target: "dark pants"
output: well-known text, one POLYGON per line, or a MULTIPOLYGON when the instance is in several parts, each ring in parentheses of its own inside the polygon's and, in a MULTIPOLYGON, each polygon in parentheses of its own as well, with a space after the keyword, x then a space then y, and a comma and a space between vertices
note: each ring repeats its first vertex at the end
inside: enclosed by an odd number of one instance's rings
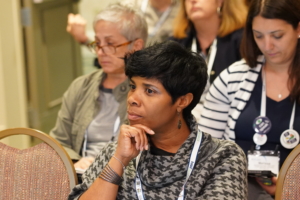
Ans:
POLYGON ((248 200, 274 200, 274 198, 269 194, 257 183, 256 179, 252 177, 248 177, 248 200))

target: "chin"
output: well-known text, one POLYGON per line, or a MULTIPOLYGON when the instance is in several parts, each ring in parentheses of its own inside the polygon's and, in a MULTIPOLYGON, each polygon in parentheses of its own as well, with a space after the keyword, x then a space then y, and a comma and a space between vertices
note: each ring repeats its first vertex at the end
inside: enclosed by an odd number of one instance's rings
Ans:
POLYGON ((140 124, 145 125, 139 120, 129 120, 129 124, 132 125, 140 124))
POLYGON ((129 120, 129 124, 132 126, 138 124, 144 125, 145 126, 151 129, 152 126, 148 124, 150 123, 148 123, 143 120, 129 120))
POLYGON ((190 17, 190 19, 194 24, 195 21, 203 19, 203 16, 200 14, 194 13, 196 14, 192 14, 190 17))

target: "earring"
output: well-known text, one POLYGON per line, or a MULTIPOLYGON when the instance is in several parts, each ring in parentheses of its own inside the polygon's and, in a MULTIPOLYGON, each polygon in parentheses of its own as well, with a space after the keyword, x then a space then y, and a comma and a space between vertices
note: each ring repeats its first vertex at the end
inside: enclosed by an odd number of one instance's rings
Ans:
POLYGON ((218 7, 217 9, 217 13, 220 17, 221 13, 221 7, 218 7))
POLYGON ((182 124, 180 118, 180 112, 177 112, 179 120, 178 121, 177 128, 180 129, 182 124))

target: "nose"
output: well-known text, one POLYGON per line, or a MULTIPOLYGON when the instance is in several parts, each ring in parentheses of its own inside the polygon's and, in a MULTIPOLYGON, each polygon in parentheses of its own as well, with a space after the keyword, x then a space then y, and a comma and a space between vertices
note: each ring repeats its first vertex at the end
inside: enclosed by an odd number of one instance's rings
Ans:
POLYGON ((140 100, 139 96, 136 91, 129 91, 127 98, 127 102, 128 106, 140 106, 140 100))
POLYGON ((268 51, 272 50, 274 46, 271 38, 269 37, 265 37, 265 42, 264 40, 265 45, 264 43, 265 46, 265 50, 268 51))
POLYGON ((98 49, 97 52, 98 56, 105 55, 106 55, 102 47, 98 49))

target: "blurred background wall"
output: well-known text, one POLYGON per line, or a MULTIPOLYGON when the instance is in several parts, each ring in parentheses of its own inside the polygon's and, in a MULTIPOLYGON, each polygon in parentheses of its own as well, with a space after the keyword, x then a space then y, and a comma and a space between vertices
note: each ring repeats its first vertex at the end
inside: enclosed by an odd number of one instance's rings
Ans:
MULTIPOLYGON (((42 32, 48 29, 51 34, 51 30, 42 23, 41 20, 37 19, 35 24, 35 18, 42 18, 34 14, 42 10, 46 11, 43 17, 48 17, 57 5, 63 1, 61 0, 0 0, 0 93, 0 130, 16 127, 26 127, 35 128, 48 133, 50 127, 55 123, 52 118, 46 128, 31 122, 30 110, 33 108, 29 106, 33 101, 31 88, 38 87, 39 83, 34 76, 29 76, 30 72, 29 68, 34 66, 38 69, 46 66, 53 61, 48 59, 52 56, 45 54, 39 55, 37 52, 49 51, 46 46, 51 44, 46 42, 40 44, 38 40, 40 35, 44 41, 46 36, 42 32), (25 23, 21 13, 27 11, 27 18, 31 19, 31 24, 27 27, 21 22, 25 23), (44 58, 42 67, 37 60, 47 56, 49 57, 44 58), (27 50, 34 47, 35 53, 31 53, 27 50), (33 36, 28 36, 28 31, 31 35, 33 32, 33 36), (52 5, 51 9, 45 9, 52 5)), ((111 0, 83 0, 79 1, 65 0, 65 1, 73 4, 72 9, 76 7, 77 11, 88 21, 87 30, 88 35, 94 39, 92 23, 94 16, 102 9, 110 3, 116 2, 111 0)), ((74 76, 78 76, 95 70, 92 64, 95 56, 89 52, 85 46, 80 47, 81 52, 79 60, 81 63, 81 70, 77 70, 74 76)), ((12 138, 5 139, 4 142, 20 148, 25 148, 31 143, 30 139, 22 136, 16 136, 12 138)), ((52 114, 56 117, 60 105, 60 101, 55 101, 55 105, 58 109, 55 109, 52 114)), ((46 111, 35 118, 41 118, 48 113, 46 111)), ((66 22, 60 31, 65 34, 66 22)), ((56 96, 61 96, 64 92, 55 93, 56 96)), ((62 19, 65 23, 67 17, 67 13, 62 19)), ((46 77, 45 73, 47 70, 42 71, 42 75, 46 77)), ((59 43, 54 47, 60 49, 59 43)), ((41 89, 51 88, 49 86, 41 89)), ((64 83, 66 86, 70 83, 64 83)), ((70 41, 74 42, 71 37, 70 41)), ((68 88, 61 89, 64 91, 68 88)), ((39 74, 39 71, 34 72, 39 74)), ((62 49, 64 44, 62 43, 62 49)))

